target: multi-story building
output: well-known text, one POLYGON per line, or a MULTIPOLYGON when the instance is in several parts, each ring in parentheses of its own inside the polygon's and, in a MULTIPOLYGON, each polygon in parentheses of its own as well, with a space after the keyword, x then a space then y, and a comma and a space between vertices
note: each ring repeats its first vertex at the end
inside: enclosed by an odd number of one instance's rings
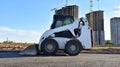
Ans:
POLYGON ((89 25, 93 26, 92 27, 93 31, 93 38, 94 44, 100 45, 104 45, 105 44, 104 31, 104 16, 103 12, 105 11, 100 11, 102 10, 98 11, 94 11, 90 13, 86 14, 87 20, 88 18, 89 25), (92 22, 90 22, 91 18, 92 16, 92 22), (91 14, 92 14, 92 15, 91 16, 91 14), (91 25, 91 24, 92 24, 93 25, 91 25))
POLYGON ((78 8, 80 8, 76 5, 72 5, 63 7, 62 8, 55 11, 55 15, 67 15, 74 16, 75 19, 79 18, 78 17, 78 8))
POLYGON ((111 18, 110 23, 111 27, 110 25, 111 29, 111 39, 113 44, 116 45, 120 45, 120 17, 113 17, 115 18, 111 18))

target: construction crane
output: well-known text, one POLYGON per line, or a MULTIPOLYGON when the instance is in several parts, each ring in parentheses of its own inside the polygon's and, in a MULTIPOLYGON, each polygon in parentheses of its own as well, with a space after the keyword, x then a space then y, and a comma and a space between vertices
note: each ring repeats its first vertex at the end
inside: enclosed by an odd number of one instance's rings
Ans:
MULTIPOLYGON (((60 7, 55 8, 51 9, 51 11, 55 11, 60 7)), ((68 0, 66 0, 66 2, 65 6, 68 6, 68 0)), ((62 1, 63 1, 64 0, 62 0, 62 1)))
POLYGON ((90 0, 90 28, 93 29, 93 0, 90 0))
MULTIPOLYGON (((65 6, 68 6, 68 0, 66 0, 65 6)), ((63 1, 64 0, 62 0, 62 1, 63 1)))
POLYGON ((98 11, 100 9, 99 2, 99 0, 97 0, 98 4, 98 11))
MULTIPOLYGON (((90 10, 92 13, 93 9, 93 0, 90 0, 90 10)), ((98 4, 97 3, 98 9, 99 10, 100 9, 99 2, 99 0, 97 0, 98 4)))
POLYGON ((64 6, 68 6, 68 0, 66 0, 66 5, 64 6))
POLYGON ((57 9, 58 8, 55 8, 51 9, 51 11, 56 11, 57 9))
POLYGON ((91 34, 92 46, 93 48, 94 44, 94 40, 92 39, 94 38, 93 34, 94 36, 93 31, 93 0, 90 0, 90 23, 89 21, 90 24, 91 34))
POLYGON ((90 0, 90 10, 92 13, 93 9, 93 0, 90 0))

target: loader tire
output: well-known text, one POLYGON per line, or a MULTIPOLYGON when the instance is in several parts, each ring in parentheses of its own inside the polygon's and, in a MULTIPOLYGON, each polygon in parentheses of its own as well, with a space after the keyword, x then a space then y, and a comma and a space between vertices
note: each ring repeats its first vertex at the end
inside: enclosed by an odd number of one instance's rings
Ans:
POLYGON ((42 46, 42 50, 44 54, 49 56, 54 55, 55 55, 58 49, 58 44, 56 40, 52 39, 47 39, 42 43, 41 48, 42 46))
POLYGON ((65 46, 65 52, 70 56, 75 56, 79 54, 82 49, 82 47, 81 43, 77 40, 71 40, 67 42, 65 46))

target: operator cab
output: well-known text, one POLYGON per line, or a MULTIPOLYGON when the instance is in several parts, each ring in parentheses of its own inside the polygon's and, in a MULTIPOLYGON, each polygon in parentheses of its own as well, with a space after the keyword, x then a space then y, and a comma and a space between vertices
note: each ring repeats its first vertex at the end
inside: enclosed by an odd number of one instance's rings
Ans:
MULTIPOLYGON (((51 29, 59 28, 60 27, 71 24, 74 22, 74 17, 73 16, 63 15, 54 15, 53 20, 53 22, 51 26, 51 29)), ((74 37, 70 31, 69 30, 65 30, 63 31, 55 32, 54 35, 55 33, 55 37, 60 37, 69 38, 73 38, 74 37)))
POLYGON ((53 20, 53 24, 51 25, 51 29, 52 29, 63 26, 70 24, 74 22, 74 17, 73 16, 63 15, 54 15, 53 20))

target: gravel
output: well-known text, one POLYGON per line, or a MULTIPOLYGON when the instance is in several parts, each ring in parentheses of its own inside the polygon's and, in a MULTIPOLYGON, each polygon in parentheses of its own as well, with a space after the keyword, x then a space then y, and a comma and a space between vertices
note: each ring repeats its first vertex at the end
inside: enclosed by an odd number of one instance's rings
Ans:
POLYGON ((19 55, 19 51, 15 52, 6 52, 2 51, 4 52, 0 52, 0 67, 119 67, 120 65, 120 54, 102 54, 86 53, 81 53, 77 56, 70 56, 64 55, 48 56, 41 55, 35 56, 21 56, 19 55))

